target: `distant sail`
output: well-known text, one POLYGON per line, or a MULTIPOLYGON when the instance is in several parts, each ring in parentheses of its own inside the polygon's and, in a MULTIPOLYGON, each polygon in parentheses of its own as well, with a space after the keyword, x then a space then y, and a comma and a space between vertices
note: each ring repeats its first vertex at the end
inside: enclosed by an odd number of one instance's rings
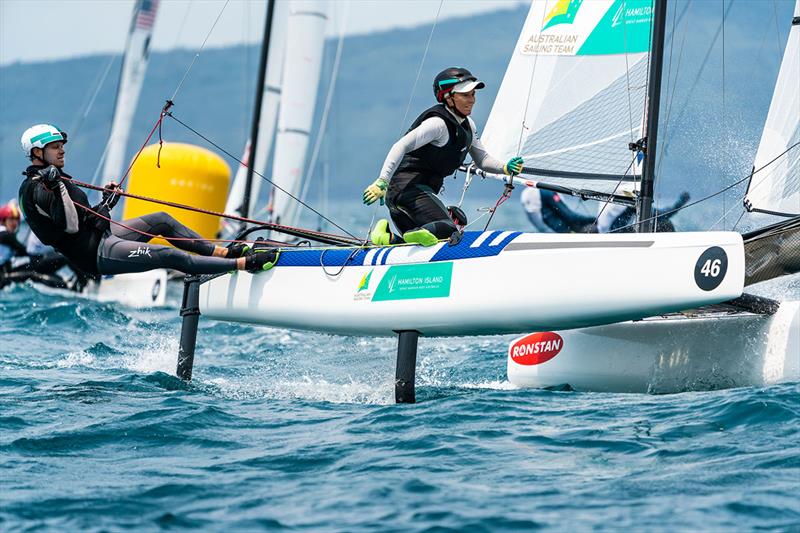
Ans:
POLYGON ((148 64, 150 42, 160 0, 137 0, 134 9, 123 61, 111 131, 108 141, 102 175, 103 181, 119 180, 125 170, 125 153, 132 123, 148 64))
POLYGON ((793 22, 789 35, 771 104, 753 167, 759 169, 768 166, 752 176, 745 201, 751 209, 794 215, 800 215, 800 141, 800 0, 796 0, 793 22))
POLYGON ((555 171, 560 177, 547 177, 547 182, 608 192, 614 191, 618 180, 597 181, 569 178, 570 173, 633 175, 641 169, 628 145, 643 136, 652 13, 651 0, 582 0, 560 1, 534 0, 514 51, 482 137, 490 153, 502 159, 518 155, 523 157, 527 166, 555 171))
MULTIPOLYGON (((265 173, 274 138, 281 95, 281 88, 284 57, 286 53, 286 31, 288 12, 288 0, 276 0, 267 61, 267 68, 262 107, 260 117, 260 124, 254 171, 261 175, 265 173)), ((247 170, 246 166, 240 164, 233 182, 226 206, 225 212, 229 214, 238 214, 243 201, 247 170)), ((249 215, 253 216, 263 179, 257 175, 254 175, 250 197, 249 215)), ((248 165, 250 145, 250 139, 246 144, 242 161, 248 165)))
MULTIPOLYGON (((292 0, 290 6, 283 80, 283 95, 280 108, 273 166, 272 179, 282 189, 297 197, 301 194, 302 178, 305 172, 305 163, 318 91, 325 37, 325 29, 328 17, 326 1, 322 0, 292 0)), ((299 204, 285 193, 273 187, 272 204, 272 220, 287 225, 296 224, 299 204)))

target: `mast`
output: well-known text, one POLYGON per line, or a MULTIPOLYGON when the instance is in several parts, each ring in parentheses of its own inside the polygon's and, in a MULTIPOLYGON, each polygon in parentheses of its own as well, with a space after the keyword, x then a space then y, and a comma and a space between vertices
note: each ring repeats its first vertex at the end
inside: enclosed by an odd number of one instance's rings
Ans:
POLYGON ((250 136, 250 149, 249 153, 244 195, 241 210, 241 217, 249 217, 250 200, 258 139, 260 123, 260 119, 267 65, 271 29, 274 11, 275 0, 268 0, 262 45, 261 50, 258 77, 256 87, 256 94, 250 136))
POLYGON ((114 180, 119 181, 125 167, 125 151, 133 120, 148 64, 150 42, 160 0, 138 0, 134 6, 121 68, 111 129, 105 149, 95 173, 95 177, 102 171, 101 176, 103 181, 114 180))
POLYGON ((654 0, 653 36, 648 79, 648 103, 643 172, 639 205, 639 215, 638 232, 654 232, 655 222, 652 218, 653 214, 653 202, 655 159, 657 144, 658 117, 659 113, 662 74, 667 0, 654 0))

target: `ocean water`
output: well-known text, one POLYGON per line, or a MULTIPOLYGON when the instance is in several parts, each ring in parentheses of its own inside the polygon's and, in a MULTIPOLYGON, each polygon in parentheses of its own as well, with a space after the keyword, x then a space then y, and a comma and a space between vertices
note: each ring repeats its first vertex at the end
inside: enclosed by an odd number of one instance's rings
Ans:
POLYGON ((189 385, 174 377, 180 323, 175 293, 166 309, 133 310, 80 298, 56 298, 27 285, 0 291, 0 531, 56 530, 60 531, 183 530, 437 531, 606 530, 751 530, 800 531, 800 384, 656 396, 514 389, 505 379, 506 337, 420 341, 417 405, 393 405, 394 342, 294 332, 201 319, 194 379, 189 385))

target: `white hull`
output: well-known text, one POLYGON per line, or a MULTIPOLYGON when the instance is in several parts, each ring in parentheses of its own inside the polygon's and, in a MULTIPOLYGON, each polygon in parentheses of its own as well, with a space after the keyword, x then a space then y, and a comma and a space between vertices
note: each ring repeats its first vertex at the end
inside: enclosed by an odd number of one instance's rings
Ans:
POLYGON ((742 294, 744 274, 743 246, 739 233, 713 232, 660 234, 565 235, 498 232, 468 232, 457 246, 441 244, 428 248, 407 245, 368 249, 284 250, 275 269, 256 275, 241 273, 219 277, 201 286, 200 307, 203 314, 212 318, 347 335, 391 336, 400 330, 415 330, 427 336, 449 336, 499 334, 583 327, 645 317, 724 301, 742 294), (696 280, 699 268, 711 248, 725 253, 727 270, 716 275, 714 288, 701 289, 696 280), (640 274, 636 284, 630 283, 632 271, 640 274))
POLYGON ((81 294, 92 299, 102 302, 115 302, 129 307, 140 308, 163 306, 165 302, 167 287, 167 271, 163 269, 157 269, 152 271, 103 277, 100 283, 90 282, 84 289, 81 294))
POLYGON ((562 338, 557 355, 539 364, 519 364, 520 357, 508 357, 508 379, 512 384, 522 387, 555 387, 567 384, 578 390, 606 392, 664 393, 748 386, 764 386, 782 382, 800 380, 800 301, 783 302, 775 315, 757 315, 748 313, 714 314, 693 317, 671 316, 556 333, 562 338))

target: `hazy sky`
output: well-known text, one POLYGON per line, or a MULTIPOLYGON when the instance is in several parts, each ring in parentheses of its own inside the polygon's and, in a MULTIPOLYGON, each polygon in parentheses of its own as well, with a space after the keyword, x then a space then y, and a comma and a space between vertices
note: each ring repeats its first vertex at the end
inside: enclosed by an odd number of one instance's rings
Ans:
MULTIPOLYGON (((62 58, 96 53, 119 52, 124 46, 134 0, 0 0, 0 64, 62 58)), ((225 7, 219 22, 210 37, 207 46, 216 47, 261 40, 266 0, 229 0, 227 7, 225 0, 161 0, 154 33, 153 46, 156 51, 177 47, 198 48, 221 10, 225 7)), ((329 34, 337 34, 342 23, 347 34, 372 32, 395 27, 411 26, 433 21, 441 4, 441 19, 511 7, 527 2, 523 0, 351 0, 327 0, 328 8, 335 21, 329 25, 329 34)))

